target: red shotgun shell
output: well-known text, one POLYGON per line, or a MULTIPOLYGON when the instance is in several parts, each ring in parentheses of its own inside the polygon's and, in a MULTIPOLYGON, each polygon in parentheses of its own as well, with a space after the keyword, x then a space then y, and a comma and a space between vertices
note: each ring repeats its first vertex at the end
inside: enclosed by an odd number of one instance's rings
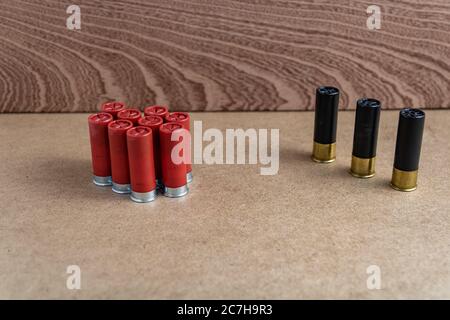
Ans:
POLYGON ((142 126, 138 126, 127 130, 127 140, 131 185, 131 199, 136 202, 140 202, 140 203, 153 201, 156 196, 156 185, 154 163, 153 146, 152 129, 142 126))
POLYGON ((128 156, 127 145, 127 130, 133 127, 133 123, 128 120, 116 120, 108 124, 108 130, 110 149, 112 176, 112 190, 117 193, 122 194, 131 193, 130 184, 130 180, 128 156))
POLYGON ((160 155, 159 127, 163 123, 163 119, 159 116, 152 115, 148 115, 143 118, 139 119, 138 125, 143 126, 150 128, 152 130, 153 140, 153 151, 155 167, 155 174, 158 186, 162 184, 161 166, 160 155))
POLYGON ((179 164, 174 163, 172 159, 172 149, 180 142, 171 140, 172 133, 177 130, 184 129, 182 125, 178 123, 166 123, 161 125, 159 130, 160 136, 160 148, 161 162, 162 176, 164 187, 164 195, 168 197, 181 197, 187 194, 188 192, 186 172, 186 164, 183 162, 179 164))
POLYGON ((118 115, 118 119, 127 120, 131 121, 135 127, 136 126, 138 125, 138 121, 142 116, 140 110, 135 108, 131 108, 133 109, 125 109, 119 112, 118 115))
POLYGON ((107 102, 102 105, 102 112, 111 114, 115 120, 116 118, 117 120, 117 114, 121 111, 125 109, 125 104, 120 102, 107 102))
MULTIPOLYGON (((188 113, 184 112, 173 112, 171 113, 166 115, 165 120, 166 118, 166 122, 176 122, 182 124, 183 128, 189 131, 190 131, 190 117, 188 113)), ((186 164, 186 169, 187 179, 188 183, 191 183, 193 179, 192 169, 192 165, 189 163, 190 164, 186 164)))
POLYGON ((111 166, 109 145, 108 132, 108 124, 113 121, 113 116, 108 113, 99 113, 88 116, 88 119, 92 159, 93 177, 93 183, 99 186, 107 186, 111 185, 111 166))
POLYGON ((155 105, 153 106, 149 106, 144 108, 144 115, 147 116, 152 116, 154 115, 162 117, 164 122, 164 120, 166 115, 169 114, 168 107, 164 106, 155 105))

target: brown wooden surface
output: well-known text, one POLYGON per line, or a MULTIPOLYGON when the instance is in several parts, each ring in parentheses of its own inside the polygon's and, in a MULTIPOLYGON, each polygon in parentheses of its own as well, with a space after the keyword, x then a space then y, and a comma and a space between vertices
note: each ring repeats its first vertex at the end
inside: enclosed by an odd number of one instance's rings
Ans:
POLYGON ((368 2, 355 0, 315 1, 238 0, 92 0, 88 1, 30 0, 0 0, 0 112, 73 112, 96 110, 102 102, 113 99, 122 100, 133 106, 143 107, 149 104, 169 104, 173 110, 297 110, 313 108, 314 88, 321 84, 335 85, 343 89, 342 108, 354 108, 355 99, 364 96, 378 97, 387 109, 408 106, 423 106, 429 108, 450 108, 450 2, 446 0, 375 1, 383 10, 382 30, 370 31, 366 26, 368 2), (66 8, 73 3, 81 6, 82 30, 74 31, 66 29, 66 8))

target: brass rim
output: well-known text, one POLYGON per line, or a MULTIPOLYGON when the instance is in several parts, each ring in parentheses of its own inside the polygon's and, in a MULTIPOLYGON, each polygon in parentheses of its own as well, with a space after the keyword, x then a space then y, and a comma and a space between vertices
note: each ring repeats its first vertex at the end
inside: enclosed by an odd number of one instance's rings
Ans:
POLYGON ((326 164, 327 163, 331 163, 335 161, 336 159, 336 158, 328 160, 321 160, 314 157, 314 155, 312 155, 311 158, 314 162, 318 163, 322 163, 326 164))
POLYGON ((362 178, 366 179, 375 176, 375 167, 376 157, 368 158, 362 158, 352 155, 352 158, 350 172, 351 175, 358 178, 362 178))
POLYGON ((392 183, 390 183, 390 186, 394 189, 398 191, 407 192, 415 191, 417 188, 417 186, 413 188, 405 189, 400 188, 396 186, 392 183))
POLYGON ((391 182, 391 186, 396 190, 400 191, 409 192, 413 191, 417 189, 417 182, 418 172, 417 170, 413 171, 405 171, 397 169, 394 166, 391 182))
POLYGON ((357 178, 366 179, 371 178, 375 176, 375 173, 368 175, 361 175, 354 172, 350 169, 349 172, 351 175, 357 178))
POLYGON ((312 160, 318 163, 330 163, 335 161, 336 159, 336 143, 328 144, 321 144, 316 142, 315 141, 313 145, 312 160))

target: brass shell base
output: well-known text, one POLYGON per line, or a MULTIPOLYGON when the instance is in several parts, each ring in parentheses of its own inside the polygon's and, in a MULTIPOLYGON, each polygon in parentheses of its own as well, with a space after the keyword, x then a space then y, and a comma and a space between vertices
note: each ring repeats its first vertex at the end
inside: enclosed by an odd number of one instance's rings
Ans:
POLYGON ((417 188, 417 186, 413 188, 406 189, 402 189, 396 186, 391 182, 390 185, 394 190, 405 192, 411 192, 416 190, 417 188))
POLYGON ((409 192, 413 191, 417 189, 417 183, 418 171, 404 171, 394 168, 391 183, 391 187, 396 190, 398 191, 409 192))
POLYGON ((361 158, 354 156, 352 156, 351 168, 349 172, 353 176, 359 178, 366 179, 375 176, 375 157, 371 158, 361 158))
POLYGON ((374 173, 370 175, 360 175, 354 172, 350 169, 349 172, 352 176, 358 178, 363 179, 367 179, 371 178, 375 176, 375 173, 374 173))
POLYGON ((336 159, 336 143, 328 144, 322 144, 315 142, 314 141, 313 148, 313 152, 311 158, 314 161, 318 163, 330 163, 335 161, 336 159))

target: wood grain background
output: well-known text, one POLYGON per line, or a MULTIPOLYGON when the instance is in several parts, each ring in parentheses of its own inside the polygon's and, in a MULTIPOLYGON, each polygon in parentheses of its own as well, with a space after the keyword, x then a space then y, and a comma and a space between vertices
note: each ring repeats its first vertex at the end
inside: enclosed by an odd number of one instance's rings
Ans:
POLYGON ((429 108, 450 108, 450 0, 409 0, 368 2, 356 0, 312 1, 286 0, 110 0, 0 0, 0 112, 80 112, 97 110, 102 102, 115 99, 140 108, 150 104, 168 104, 172 109, 197 111, 210 110, 308 110, 313 108, 315 87, 322 84, 338 86, 342 91, 342 109, 352 109, 357 98, 364 96, 376 97, 382 101, 385 108, 400 108, 406 106, 419 106, 429 108), (74 31, 66 29, 66 8, 73 3, 81 6, 82 30, 74 31), (383 13, 381 30, 371 31, 366 28, 367 8, 371 4, 380 5, 383 13))

